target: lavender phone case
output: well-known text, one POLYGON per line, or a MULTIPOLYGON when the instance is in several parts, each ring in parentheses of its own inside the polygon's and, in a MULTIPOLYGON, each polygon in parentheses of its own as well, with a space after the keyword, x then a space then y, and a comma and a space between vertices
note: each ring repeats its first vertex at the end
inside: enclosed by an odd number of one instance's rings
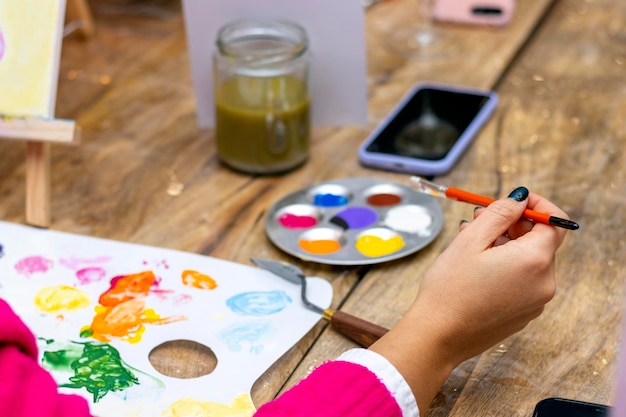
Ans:
POLYGON ((498 95, 494 91, 435 83, 419 83, 412 88, 399 102, 378 127, 374 129, 361 145, 358 151, 358 156, 361 163, 366 166, 393 171, 424 175, 439 175, 445 173, 451 169, 472 141, 478 132, 487 121, 497 106, 498 100, 498 95), (476 112, 467 126, 461 132, 453 146, 442 159, 425 159, 369 150, 368 147, 382 135, 385 135, 388 127, 411 100, 421 89, 429 89, 454 93, 477 95, 486 99, 485 103, 476 112))

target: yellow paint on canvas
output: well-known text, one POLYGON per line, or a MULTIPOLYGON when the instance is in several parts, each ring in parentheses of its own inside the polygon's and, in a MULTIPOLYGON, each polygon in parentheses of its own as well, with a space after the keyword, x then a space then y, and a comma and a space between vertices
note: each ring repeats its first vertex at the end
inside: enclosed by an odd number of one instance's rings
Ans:
POLYGON ((173 403, 162 413, 161 417, 251 417, 256 410, 250 397, 248 394, 241 394, 232 401, 230 405, 213 402, 203 401, 199 401, 192 398, 183 398, 173 403))
POLYGON ((61 45, 61 33, 63 25, 65 0, 24 0, 12 1, 0 1, 0 38, 3 44, 0 64, 0 114, 12 116, 35 116, 52 117, 58 79, 58 61, 61 45))
POLYGON ((41 289, 36 295, 34 299, 34 304, 43 312, 50 313, 66 311, 73 311, 86 308, 90 305, 89 297, 82 291, 66 285, 60 285, 41 289))

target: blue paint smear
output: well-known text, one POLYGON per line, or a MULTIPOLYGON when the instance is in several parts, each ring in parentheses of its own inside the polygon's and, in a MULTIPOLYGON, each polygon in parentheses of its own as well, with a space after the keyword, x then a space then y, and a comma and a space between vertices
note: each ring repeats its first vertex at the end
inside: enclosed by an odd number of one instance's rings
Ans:
POLYGON ((249 322, 237 323, 226 328, 220 332, 220 337, 226 344, 229 350, 235 352, 241 352, 245 344, 249 344, 249 353, 256 355, 263 353, 264 345, 259 342, 268 339, 275 334, 275 328, 267 321, 253 321, 249 322))
POLYGON ((234 312, 242 315, 253 316, 262 316, 274 314, 286 308, 287 304, 292 302, 291 298, 283 291, 259 291, 255 292, 247 292, 236 295, 230 298, 226 301, 226 305, 234 312))
POLYGON ((347 197, 342 195, 326 194, 317 194, 314 198, 314 205, 318 206, 329 207, 335 207, 339 206, 346 205, 349 201, 347 197))

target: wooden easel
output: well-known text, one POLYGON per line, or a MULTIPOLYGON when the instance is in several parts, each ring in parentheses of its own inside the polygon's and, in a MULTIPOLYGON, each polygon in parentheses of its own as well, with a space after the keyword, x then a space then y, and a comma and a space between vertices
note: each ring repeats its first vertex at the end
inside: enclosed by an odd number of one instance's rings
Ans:
POLYGON ((22 140, 26 141, 26 222, 32 225, 42 227, 49 227, 51 220, 51 202, 50 157, 52 143, 69 143, 78 142, 80 137, 80 129, 74 121, 57 119, 27 118, 20 118, 0 116, 0 138, 22 140))
POLYGON ((66 37, 71 32, 75 31, 84 38, 91 38, 95 32, 95 26, 92 14, 87 0, 67 0, 67 18, 68 22, 65 28, 65 33, 66 37))
MULTIPOLYGON (((0 56, 0 86, 3 92, 0 102, 0 138, 26 141, 26 222, 35 226, 48 227, 51 221, 51 210, 50 151, 51 143, 69 143, 78 141, 80 132, 74 121, 53 118, 55 103, 63 25, 66 9, 65 0, 57 0, 41 3, 36 0, 22 0, 18 2, 5 3, 4 16, 0 30, 7 31, 10 36, 4 37, 10 43, 2 45, 4 54, 0 56), (39 13, 48 20, 38 27, 39 31, 35 37, 27 22, 35 21, 32 17, 33 13, 39 13), (28 74, 29 78, 24 78, 24 74, 28 74)), ((86 7, 85 0, 70 0, 75 6, 79 3, 86 7)))

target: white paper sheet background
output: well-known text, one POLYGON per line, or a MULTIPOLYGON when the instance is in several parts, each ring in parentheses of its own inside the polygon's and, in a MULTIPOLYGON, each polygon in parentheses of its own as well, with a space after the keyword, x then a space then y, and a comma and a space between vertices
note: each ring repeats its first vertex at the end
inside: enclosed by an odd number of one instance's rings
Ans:
POLYGON ((277 17, 291 20, 303 26, 308 35, 311 54, 310 76, 310 89, 312 97, 311 114, 313 126, 367 125, 367 84, 364 10, 362 0, 263 0, 183 0, 183 7, 189 53, 196 100, 198 123, 201 128, 212 128, 214 123, 212 55, 218 30, 226 23, 239 18, 258 17, 277 17))
MULTIPOLYGON (((158 281, 144 298, 146 306, 162 317, 185 316, 186 320, 165 324, 145 323, 141 341, 133 343, 118 339, 108 343, 120 352, 122 361, 136 371, 140 384, 118 392, 108 392, 98 403, 93 403, 93 396, 85 389, 62 388, 61 391, 82 395, 92 403, 92 412, 100 417, 141 416, 158 416, 174 402, 183 398, 227 404, 243 394, 249 394, 254 381, 317 323, 321 316, 304 308, 300 298, 300 287, 261 269, 205 256, 159 248, 94 238, 0 222, 0 294, 24 320, 37 337, 55 342, 47 344, 39 340, 40 358, 45 350, 54 350, 71 342, 94 342, 94 338, 80 338, 80 330, 92 323, 100 295, 111 289, 111 278, 152 270, 158 281), (148 359, 149 352, 161 343, 179 339, 195 341, 212 349, 218 360, 216 369, 208 375, 190 379, 173 378, 161 374, 153 368, 148 359), (35 303, 35 296, 44 288, 56 288, 60 285, 66 285, 88 296, 90 306, 78 310, 66 309, 44 314, 35 303), (193 270, 207 275, 217 283, 216 289, 200 289, 184 285, 181 276, 183 270, 193 270), (233 309, 226 304, 229 299, 246 300, 246 294, 261 294, 233 309)), ((318 305, 328 307, 332 299, 332 286, 321 278, 307 278, 307 295, 318 305)), ((58 383, 68 382, 68 374, 51 371, 58 383)), ((193 416, 214 415, 200 413, 193 416)))

